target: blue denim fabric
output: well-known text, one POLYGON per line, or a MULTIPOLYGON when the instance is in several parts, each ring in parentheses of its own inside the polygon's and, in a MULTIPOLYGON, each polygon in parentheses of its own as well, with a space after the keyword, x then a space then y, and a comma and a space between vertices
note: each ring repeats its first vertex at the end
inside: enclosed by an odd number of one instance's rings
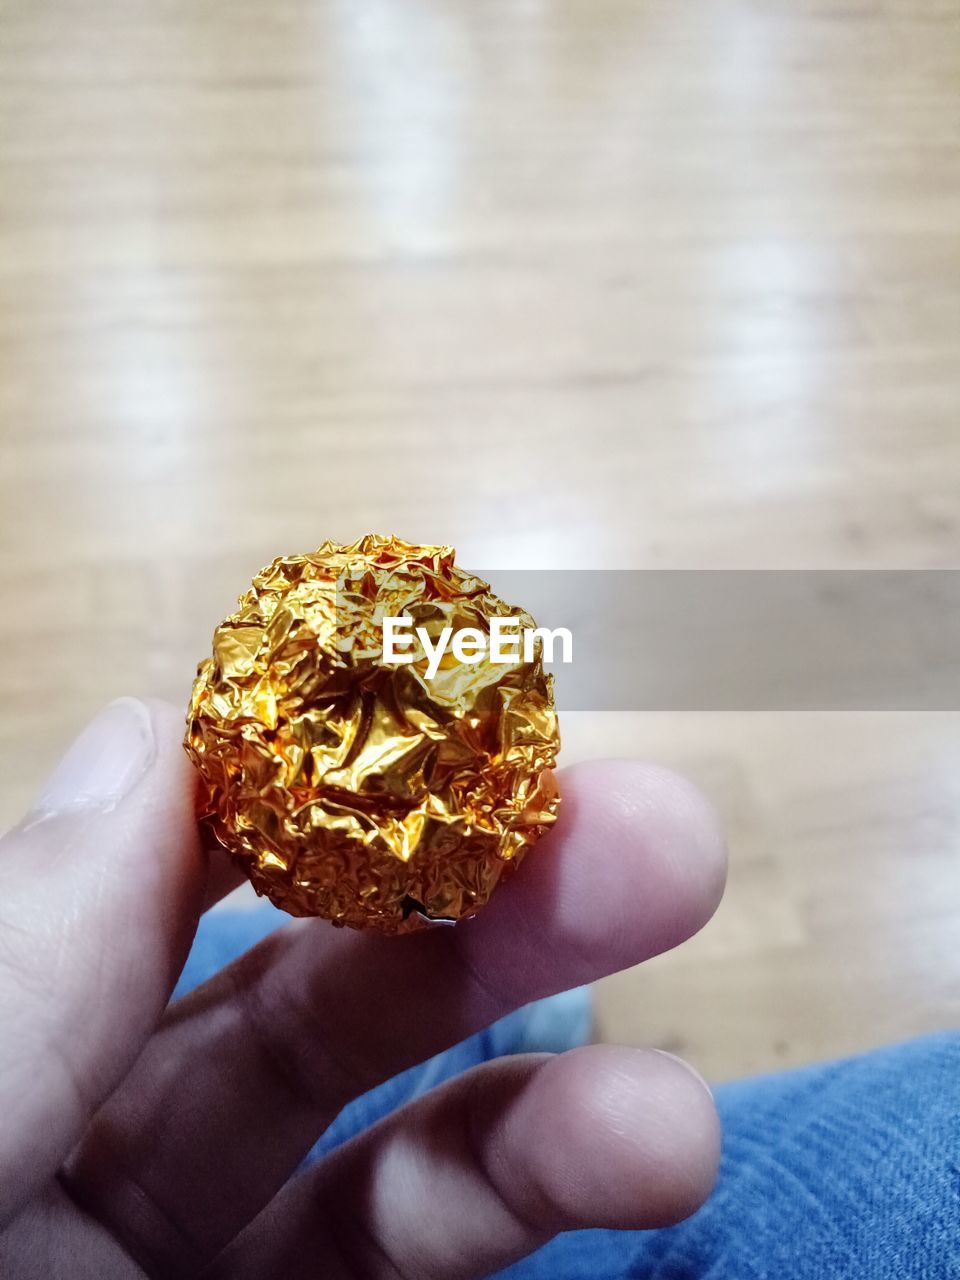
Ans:
MULTIPOLYGON (((724 1127, 724 1151, 719 1183, 708 1203, 688 1221, 667 1229, 648 1232, 584 1231, 563 1234, 532 1256, 497 1274, 505 1280, 944 1280, 960 1278, 960 1034, 930 1037, 843 1061, 719 1087, 715 1092, 724 1127)), ((345 1109, 314 1150, 321 1155, 400 1104, 474 1064, 500 1054, 535 1048, 561 1049, 583 1041, 590 1023, 585 994, 580 992, 519 1011, 480 1034, 364 1096, 345 1109)), ((276 912, 215 913, 205 918, 177 993, 205 978, 276 926, 276 912)))

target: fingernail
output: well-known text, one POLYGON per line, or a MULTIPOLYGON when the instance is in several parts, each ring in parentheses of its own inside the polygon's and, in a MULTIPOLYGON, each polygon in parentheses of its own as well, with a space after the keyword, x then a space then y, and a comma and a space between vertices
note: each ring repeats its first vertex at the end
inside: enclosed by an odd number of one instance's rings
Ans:
POLYGON ((694 1077, 701 1086, 712 1099, 713 1093, 709 1085, 702 1075, 686 1060, 678 1056, 661 1049, 653 1050, 660 1055, 671 1060, 686 1070, 690 1075, 694 1077))
POLYGON ((156 754, 152 721, 147 707, 136 698, 124 697, 109 704, 79 735, 48 779, 34 808, 34 818, 89 808, 111 810, 133 789, 149 768, 156 754))

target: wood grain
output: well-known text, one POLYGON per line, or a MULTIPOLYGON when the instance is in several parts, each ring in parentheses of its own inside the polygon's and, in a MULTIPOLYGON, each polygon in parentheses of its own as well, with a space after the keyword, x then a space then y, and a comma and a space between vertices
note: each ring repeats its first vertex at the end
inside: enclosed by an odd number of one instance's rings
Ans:
MULTIPOLYGON (((629 2, 306 0, 144 3, 0 0, 0 571, 5 611, 0 667, 2 819, 14 821, 69 734, 107 697, 139 689, 181 700, 214 624, 256 567, 279 551, 376 530, 458 545, 464 563, 487 566, 750 567, 956 566, 960 541, 960 234, 956 5, 926 0, 874 3, 629 2)), ((732 871, 728 901, 703 937, 675 954, 604 984, 598 999, 603 1034, 684 1048, 715 1077, 818 1057, 955 1023, 958 1003, 958 718, 946 715, 740 716, 571 716, 567 757, 622 750, 666 758, 705 784, 730 827, 732 871)))

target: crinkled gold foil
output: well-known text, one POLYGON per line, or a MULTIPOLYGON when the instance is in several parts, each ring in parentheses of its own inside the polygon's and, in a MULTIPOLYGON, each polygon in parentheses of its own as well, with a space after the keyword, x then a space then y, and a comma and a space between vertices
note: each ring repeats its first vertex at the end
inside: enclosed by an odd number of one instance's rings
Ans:
POLYGON ((452 548, 410 545, 395 538, 370 535, 346 546, 325 542, 313 554, 279 557, 257 575, 235 611, 215 630, 212 657, 200 662, 189 708, 185 748, 201 774, 199 820, 245 871, 257 891, 294 916, 324 916, 337 923, 396 932, 422 926, 425 919, 455 920, 476 911, 556 817, 559 801, 553 771, 560 745, 551 678, 544 673, 539 639, 531 661, 461 663, 449 652, 432 680, 426 677, 426 658, 394 667, 382 662, 382 618, 406 614, 435 641, 443 627, 475 627, 488 634, 491 616, 517 617, 524 629, 536 625, 529 615, 502 602, 484 582, 456 567, 452 548))

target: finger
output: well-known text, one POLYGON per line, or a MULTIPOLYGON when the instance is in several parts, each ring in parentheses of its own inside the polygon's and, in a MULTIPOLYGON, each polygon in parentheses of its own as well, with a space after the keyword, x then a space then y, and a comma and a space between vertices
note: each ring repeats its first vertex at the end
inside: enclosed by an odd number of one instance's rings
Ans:
POLYGON ((78 1139, 91 1114, 124 1075, 161 1016, 192 936, 204 880, 204 863, 195 836, 192 781, 172 708, 123 698, 107 707, 81 734, 50 778, 33 813, 0 842, 0 1099, 5 1118, 0 1130, 0 1226, 24 1201, 37 1182, 52 1171, 78 1139))
POLYGON ((144 1052, 132 1076, 99 1116, 71 1174, 76 1192, 147 1264, 185 1274, 212 1258, 282 1185, 330 1120, 352 1096, 475 1032, 518 1005, 626 967, 683 940, 709 919, 722 891, 724 856, 712 810, 690 784, 665 771, 627 762, 575 766, 561 776, 564 801, 560 822, 475 921, 397 939, 333 929, 321 921, 299 922, 280 931, 176 1006, 144 1052), (177 1243, 171 1246, 170 1224, 177 1227, 177 1243))
POLYGON ((683 1063, 658 1052, 595 1046, 554 1057, 527 1056, 482 1066, 407 1106, 341 1148, 285 1189, 214 1265, 209 1280, 253 1280, 269 1273, 296 1280, 318 1275, 459 1280, 486 1275, 535 1250, 558 1232, 582 1227, 647 1228, 671 1224, 696 1210, 712 1189, 719 1158, 719 1125, 708 1089, 683 1063))

